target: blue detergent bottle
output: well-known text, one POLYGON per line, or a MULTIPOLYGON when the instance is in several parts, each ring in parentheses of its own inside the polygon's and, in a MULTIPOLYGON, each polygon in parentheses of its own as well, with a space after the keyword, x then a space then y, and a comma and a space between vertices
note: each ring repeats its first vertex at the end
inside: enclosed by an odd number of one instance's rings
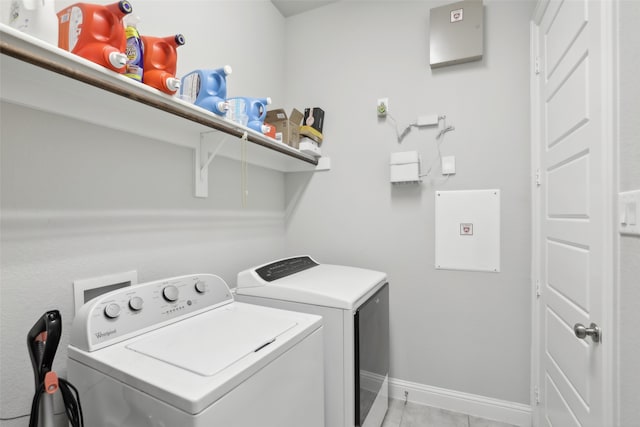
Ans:
POLYGON ((265 129, 264 122, 267 112, 267 105, 271 105, 271 98, 249 98, 245 97, 244 99, 246 107, 247 122, 246 126, 260 133, 264 133, 269 129, 265 129))
POLYGON ((228 109, 228 105, 226 101, 227 90, 226 77, 232 73, 232 69, 228 64, 223 67, 216 69, 201 69, 195 70, 185 75, 181 80, 180 94, 182 99, 186 101, 219 115, 225 115, 228 109))

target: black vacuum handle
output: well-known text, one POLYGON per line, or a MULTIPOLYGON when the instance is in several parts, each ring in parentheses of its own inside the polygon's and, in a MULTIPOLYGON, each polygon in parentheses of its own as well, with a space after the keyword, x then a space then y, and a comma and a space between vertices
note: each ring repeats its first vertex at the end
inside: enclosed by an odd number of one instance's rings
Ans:
POLYGON ((52 370, 52 365, 59 343, 62 331, 62 324, 60 312, 57 310, 52 310, 46 312, 32 327, 27 336, 27 343, 34 371, 36 386, 43 382, 46 373, 52 370), (44 351, 42 348, 42 339, 39 338, 43 332, 47 334, 44 340, 44 351))

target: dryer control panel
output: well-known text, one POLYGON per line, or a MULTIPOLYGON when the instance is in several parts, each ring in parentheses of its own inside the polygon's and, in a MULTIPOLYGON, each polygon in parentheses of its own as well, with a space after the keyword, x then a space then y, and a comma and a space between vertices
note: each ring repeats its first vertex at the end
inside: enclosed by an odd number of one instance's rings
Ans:
POLYGON ((238 289, 249 287, 263 286, 269 283, 320 265, 308 256, 299 256, 290 258, 278 260, 255 268, 243 271, 239 273, 237 283, 238 289))
POLYGON ((290 258, 274 262, 264 266, 260 267, 255 270, 260 278, 268 282, 274 281, 319 265, 308 256, 302 256, 300 257, 290 258))
POLYGON ((93 351, 208 310, 214 309, 234 301, 231 291, 222 278, 209 274, 201 274, 176 277, 136 285, 116 290, 98 297, 84 304, 73 321, 70 345, 85 351, 93 351))

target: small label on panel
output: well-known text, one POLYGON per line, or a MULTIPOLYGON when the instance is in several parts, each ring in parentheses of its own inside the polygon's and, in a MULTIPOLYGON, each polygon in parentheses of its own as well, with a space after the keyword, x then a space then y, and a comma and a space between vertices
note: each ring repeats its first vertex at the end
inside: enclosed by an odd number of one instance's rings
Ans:
POLYGON ((473 224, 471 223, 461 223, 460 226, 460 235, 469 235, 469 236, 473 235, 473 224))
POLYGON ((452 10, 450 13, 450 22, 453 23, 463 21, 463 10, 462 8, 460 9, 452 10))

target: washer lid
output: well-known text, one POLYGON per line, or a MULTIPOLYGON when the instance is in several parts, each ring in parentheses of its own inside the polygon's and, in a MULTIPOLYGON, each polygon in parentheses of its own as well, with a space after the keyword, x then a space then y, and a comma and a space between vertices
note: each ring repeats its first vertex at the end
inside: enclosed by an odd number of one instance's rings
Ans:
POLYGON ((249 269, 238 274, 237 295, 255 296, 344 309, 353 309, 363 302, 380 286, 386 281, 386 274, 382 272, 347 266, 324 264, 319 264, 275 280, 268 281, 263 279, 256 272, 260 267, 249 269))
MULTIPOLYGON (((172 407, 193 415, 200 413, 230 392, 302 342, 321 328, 323 319, 319 316, 236 302, 206 311, 137 336, 91 352, 69 345, 68 350, 69 358, 75 361, 75 375, 81 374, 77 367, 84 366, 96 371, 97 377, 104 375, 163 402, 172 407)), ((275 376, 286 376, 286 370, 279 364, 278 371, 283 370, 275 376)))
MULTIPOLYGON (((290 319, 265 315, 261 313, 243 313, 239 316, 237 311, 220 309, 216 314, 215 324, 201 322, 196 328, 193 324, 185 328, 179 327, 165 328, 125 346, 130 350, 203 376, 213 376, 250 354, 275 341, 276 337, 295 327, 297 323, 290 319)), ((195 318, 191 323, 198 322, 195 318)))

